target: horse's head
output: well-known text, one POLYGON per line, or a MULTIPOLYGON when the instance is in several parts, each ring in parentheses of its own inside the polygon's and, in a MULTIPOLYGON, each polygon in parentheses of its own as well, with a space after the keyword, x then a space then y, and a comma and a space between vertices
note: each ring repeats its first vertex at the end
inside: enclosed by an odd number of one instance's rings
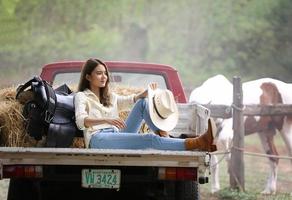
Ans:
MULTIPOLYGON (((262 89, 262 93, 260 97, 260 104, 263 105, 273 105, 283 103, 282 97, 278 89, 276 84, 269 82, 265 82, 261 84, 260 88, 262 89)), ((268 117, 270 116, 264 116, 263 118, 262 116, 259 122, 260 122, 261 126, 265 127, 274 126, 278 129, 282 129, 281 128, 283 124, 283 116, 274 116, 268 117)))
POLYGON ((260 103, 264 105, 272 105, 280 103, 283 103, 281 94, 280 93, 277 87, 274 83, 269 82, 265 82, 259 87, 261 88, 263 93, 262 94, 260 97, 260 103))

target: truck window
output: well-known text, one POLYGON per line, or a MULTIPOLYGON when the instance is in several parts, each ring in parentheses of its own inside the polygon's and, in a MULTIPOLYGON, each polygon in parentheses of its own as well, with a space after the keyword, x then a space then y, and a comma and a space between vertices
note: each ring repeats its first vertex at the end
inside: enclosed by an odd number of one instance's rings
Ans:
MULTIPOLYGON (((143 73, 133 72, 111 72, 111 81, 113 86, 123 86, 127 87, 128 86, 140 88, 146 88, 149 83, 152 82, 157 82, 159 86, 159 88, 164 89, 168 88, 167 87, 166 82, 163 76, 158 74, 143 73)), ((63 84, 66 84, 70 86, 77 87, 79 81, 80 73, 81 72, 72 72, 68 73, 62 72, 64 73, 57 73, 54 78, 53 83, 53 87, 57 87, 63 84)))

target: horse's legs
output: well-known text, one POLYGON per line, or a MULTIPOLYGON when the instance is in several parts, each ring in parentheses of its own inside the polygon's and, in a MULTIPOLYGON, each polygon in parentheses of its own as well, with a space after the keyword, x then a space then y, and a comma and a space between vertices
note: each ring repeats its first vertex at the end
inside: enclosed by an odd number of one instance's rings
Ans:
MULTIPOLYGON (((211 157, 211 192, 214 193, 220 190, 220 186, 219 169, 219 164, 224 158, 227 164, 227 172, 230 173, 230 153, 225 153, 222 158, 218 160, 218 159, 217 155, 213 154, 211 157)), ((230 150, 230 144, 231 140, 226 138, 225 137, 223 141, 222 137, 220 140, 217 140, 217 148, 226 152, 230 150)))
MULTIPOLYGON (((286 146, 288 151, 289 156, 292 156, 292 118, 290 115, 289 117, 285 117, 282 130, 280 132, 286 146)), ((291 159, 291 163, 292 165, 292 161, 291 159)))
MULTIPOLYGON (((227 164, 227 168, 229 176, 230 176, 231 172, 231 154, 230 152, 224 155, 225 156, 225 160, 227 164)), ((231 139, 227 141, 226 140, 225 146, 226 150, 230 151, 232 141, 231 139)))
MULTIPOLYGON (((261 193, 264 194, 275 194, 276 190, 277 174, 279 158, 269 158, 270 171, 265 188, 261 193)), ((258 135, 260 136, 260 140, 264 149, 265 153, 269 155, 278 155, 274 142, 274 139, 275 129, 270 129, 268 130, 263 132, 259 132, 258 135)))
MULTIPOLYGON (((292 156, 292 117, 290 116, 286 116, 288 117, 285 117, 282 130, 281 129, 280 133, 286 145, 288 152, 289 156, 292 156)), ((291 159, 291 163, 292 165, 292 161, 291 159)), ((291 191, 291 195, 292 197, 292 193, 291 191)))
POLYGON ((215 155, 211 155, 211 163, 210 161, 211 169, 211 192, 214 193, 220 190, 219 173, 219 168, 218 157, 215 155))

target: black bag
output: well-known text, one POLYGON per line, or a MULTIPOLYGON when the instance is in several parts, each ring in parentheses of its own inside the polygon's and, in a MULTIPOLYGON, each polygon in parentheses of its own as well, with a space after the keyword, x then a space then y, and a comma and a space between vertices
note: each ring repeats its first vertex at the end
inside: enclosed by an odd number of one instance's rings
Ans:
POLYGON ((33 137, 37 140, 42 139, 42 136, 47 136, 46 141, 46 147, 67 147, 71 145, 74 137, 76 136, 81 137, 83 133, 77 127, 75 123, 74 93, 70 90, 68 86, 65 84, 54 90, 50 84, 39 77, 34 77, 23 85, 19 86, 17 90, 16 99, 18 99, 20 94, 30 87, 30 91, 34 94, 32 100, 26 102, 24 107, 23 114, 26 119, 26 129, 29 135, 33 137))

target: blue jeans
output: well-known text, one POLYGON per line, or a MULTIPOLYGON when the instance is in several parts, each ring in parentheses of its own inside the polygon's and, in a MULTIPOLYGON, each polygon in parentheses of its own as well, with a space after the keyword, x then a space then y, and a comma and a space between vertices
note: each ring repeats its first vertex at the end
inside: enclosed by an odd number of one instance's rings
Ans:
POLYGON ((153 131, 157 131, 158 129, 152 122, 150 118, 148 107, 148 103, 146 99, 141 99, 137 101, 126 120, 126 128, 120 132, 112 128, 103 129, 96 133, 91 137, 90 144, 90 148, 113 149, 147 149, 149 148, 161 150, 185 150, 185 140, 176 138, 169 138, 161 137, 155 134, 143 134, 137 133, 143 121, 144 120, 148 127, 153 131))

